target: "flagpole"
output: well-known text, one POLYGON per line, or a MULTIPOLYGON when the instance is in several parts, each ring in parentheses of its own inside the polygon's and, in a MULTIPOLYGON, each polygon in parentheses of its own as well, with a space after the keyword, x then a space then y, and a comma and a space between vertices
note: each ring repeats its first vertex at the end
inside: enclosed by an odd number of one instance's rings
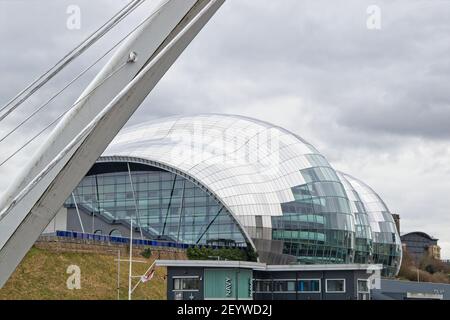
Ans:
POLYGON ((129 285, 128 296, 128 300, 131 300, 132 288, 131 289, 132 282, 131 284, 132 278, 132 256, 133 230, 133 221, 131 215, 130 217, 130 236, 129 263, 129 285))
MULTIPOLYGON (((137 284, 133 287, 132 292, 132 293, 136 290, 139 285, 139 284, 144 282, 143 280, 155 265, 156 263, 156 259, 147 270, 144 274, 145 275, 141 276, 137 284)), ((150 279, 149 279, 146 281, 151 280, 152 277, 153 279, 153 274, 150 279)), ((155 272, 154 270, 153 272, 155 272)))
POLYGON ((120 300, 120 250, 121 250, 119 247, 118 254, 118 260, 117 267, 118 271, 117 278, 117 299, 120 300))

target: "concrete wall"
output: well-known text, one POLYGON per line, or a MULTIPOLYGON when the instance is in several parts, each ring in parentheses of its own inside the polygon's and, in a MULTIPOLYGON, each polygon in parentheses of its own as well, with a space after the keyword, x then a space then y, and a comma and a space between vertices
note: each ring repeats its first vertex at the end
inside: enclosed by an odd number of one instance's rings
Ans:
MULTIPOLYGON (((62 237, 50 236, 43 235, 39 237, 38 241, 35 243, 35 247, 46 250, 57 252, 59 252, 93 253, 107 255, 117 255, 120 249, 121 256, 125 256, 129 254, 129 245, 109 242, 103 242, 81 239, 74 239, 62 237)), ((145 248, 150 248, 152 252, 152 257, 157 259, 180 260, 186 260, 187 258, 185 251, 180 249, 160 247, 150 247, 138 245, 133 245, 133 254, 138 257, 145 248)))

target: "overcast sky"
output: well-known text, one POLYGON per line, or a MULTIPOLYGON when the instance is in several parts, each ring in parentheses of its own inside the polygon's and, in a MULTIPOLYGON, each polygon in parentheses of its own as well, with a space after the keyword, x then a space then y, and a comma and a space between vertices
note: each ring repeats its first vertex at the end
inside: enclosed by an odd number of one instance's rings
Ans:
MULTIPOLYGON (((128 124, 133 124, 153 118, 179 114, 194 114, 208 112, 242 114, 277 124, 297 133, 317 147, 335 167, 365 181, 379 193, 392 211, 401 215, 402 232, 421 230, 439 238, 444 258, 450 258, 450 1, 428 0, 281 0, 227 0, 226 3, 155 89, 128 124), (375 4, 381 11, 381 29, 368 28, 367 21, 370 17, 366 9, 375 4)), ((38 76, 103 23, 125 4, 126 0, 0 0, 0 106, 5 103, 33 79, 38 76), (67 29, 67 7, 74 4, 81 8, 81 29, 67 29)), ((147 4, 48 86, 38 95, 0 126, 0 137, 10 129, 84 67, 139 21, 150 10, 147 4)), ((70 105, 94 74, 97 68, 49 106, 49 110, 0 145, 0 162, 11 152, 70 105)), ((39 140, 0 169, 0 195, 29 155, 39 144, 39 140)))

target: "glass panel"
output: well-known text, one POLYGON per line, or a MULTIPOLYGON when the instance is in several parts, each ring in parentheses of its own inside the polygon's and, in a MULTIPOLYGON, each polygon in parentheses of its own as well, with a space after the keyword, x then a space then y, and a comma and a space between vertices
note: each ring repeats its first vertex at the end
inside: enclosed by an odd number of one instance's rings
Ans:
POLYGON ((320 292, 320 280, 299 280, 298 283, 298 291, 301 292, 320 292))
POLYGON ((332 279, 334 280, 327 280, 326 282, 327 288, 327 292, 345 292, 345 280, 341 279, 336 280, 332 279))
MULTIPOLYGON (((157 171, 138 171, 132 173, 133 184, 140 217, 140 222, 145 237, 151 239, 161 239, 178 243, 236 247, 246 247, 247 243, 239 228, 229 212, 224 208, 212 197, 199 187, 179 176, 175 177, 173 173, 157 171)), ((124 171, 85 177, 75 191, 80 208, 90 212, 95 211, 96 215, 104 216, 109 221, 121 221, 136 214, 135 200, 128 173, 124 171)), ((65 205, 71 205, 71 198, 69 198, 65 205)), ((115 230, 113 235, 119 235, 119 231, 115 230)))
POLYGON ((272 292, 272 281, 270 280, 258 280, 260 281, 256 281, 256 292, 272 292))
POLYGON ((174 281, 174 290, 191 291, 198 291, 200 288, 200 280, 197 278, 175 278, 174 281))
POLYGON ((358 280, 358 292, 361 293, 368 293, 369 291, 368 280, 358 280))
POLYGON ((295 286, 295 281, 285 280, 274 280, 273 283, 273 291, 276 292, 294 292, 296 291, 295 286))
POLYGON ((297 257, 298 263, 353 263, 354 238, 356 233, 355 224, 355 217, 350 208, 349 202, 343 186, 332 169, 328 167, 317 167, 300 171, 308 183, 291 188, 296 201, 282 203, 283 216, 272 217, 272 236, 274 240, 284 240, 284 248, 283 253, 297 257))
POLYGON ((396 229, 395 222, 392 215, 381 198, 368 186, 362 182, 348 175, 343 175, 344 187, 351 191, 346 192, 353 196, 355 211, 358 211, 356 222, 360 226, 356 241, 358 246, 355 256, 359 263, 370 263, 383 264, 382 276, 393 277, 398 271, 400 266, 402 250, 400 238, 396 229))

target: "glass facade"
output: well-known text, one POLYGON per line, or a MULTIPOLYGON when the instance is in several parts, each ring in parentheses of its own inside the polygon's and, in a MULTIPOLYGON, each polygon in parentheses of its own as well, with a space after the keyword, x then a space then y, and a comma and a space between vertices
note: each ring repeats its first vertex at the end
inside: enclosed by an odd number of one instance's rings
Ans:
POLYGON ((353 263, 355 235, 355 218, 340 180, 326 159, 307 141, 287 130, 269 123, 246 117, 231 115, 204 114, 195 116, 181 116, 161 119, 125 129, 116 138, 104 153, 104 158, 121 158, 133 157, 166 164, 172 168, 187 173, 208 188, 225 205, 244 228, 253 243, 261 261, 272 264, 296 263, 353 263))
POLYGON ((194 116, 180 116, 157 120, 126 128, 113 141, 103 155, 99 162, 144 163, 148 169, 132 170, 134 190, 124 169, 105 172, 90 172, 76 190, 76 195, 87 209, 98 212, 110 221, 129 221, 129 217, 135 215, 137 203, 139 218, 135 222, 141 225, 147 237, 191 244, 238 246, 254 245, 261 261, 269 264, 366 263, 374 262, 385 264, 388 275, 394 275, 401 259, 401 246, 388 208, 376 208, 382 202, 379 197, 366 193, 352 181, 341 178, 314 146, 286 129, 254 119, 232 115, 205 114, 194 116), (203 188, 193 184, 190 180, 198 182, 203 188))
POLYGON ((349 175, 344 174, 344 178, 348 181, 357 193, 363 204, 369 218, 373 241, 373 262, 377 264, 383 264, 384 267, 382 273, 385 276, 391 277, 396 275, 400 269, 402 254, 402 247, 400 238, 392 215, 383 201, 371 188, 361 181, 349 175))
POLYGON ((355 251, 354 262, 363 264, 372 263, 373 261, 372 256, 373 248, 372 233, 370 225, 369 218, 363 203, 360 198, 359 195, 352 186, 346 179, 342 173, 337 172, 346 192, 350 202, 350 207, 355 216, 355 227, 356 231, 355 238, 355 251))
MULTIPOLYGON (((153 239, 163 239, 174 242, 196 245, 210 245, 234 247, 246 247, 246 241, 237 224, 228 211, 215 199, 195 184, 178 175, 149 166, 142 172, 142 166, 136 171, 131 163, 132 184, 128 171, 122 171, 126 166, 116 164, 117 168, 112 172, 87 175, 81 182, 74 192, 78 205, 89 211, 101 216, 111 222, 120 222, 128 224, 132 216, 134 226, 141 227, 146 238, 153 239)), ((107 166, 112 164, 96 163, 97 167, 107 166)), ((71 205, 72 200, 70 197, 66 205, 71 205)))
POLYGON ((283 215, 279 217, 272 217, 273 231, 273 239, 284 241, 283 253, 297 257, 298 263, 352 263, 355 234, 355 221, 354 216, 350 209, 348 200, 344 189, 338 177, 323 156, 310 154, 308 158, 310 162, 314 163, 315 167, 300 171, 306 183, 292 188, 295 200, 282 204, 283 215))

